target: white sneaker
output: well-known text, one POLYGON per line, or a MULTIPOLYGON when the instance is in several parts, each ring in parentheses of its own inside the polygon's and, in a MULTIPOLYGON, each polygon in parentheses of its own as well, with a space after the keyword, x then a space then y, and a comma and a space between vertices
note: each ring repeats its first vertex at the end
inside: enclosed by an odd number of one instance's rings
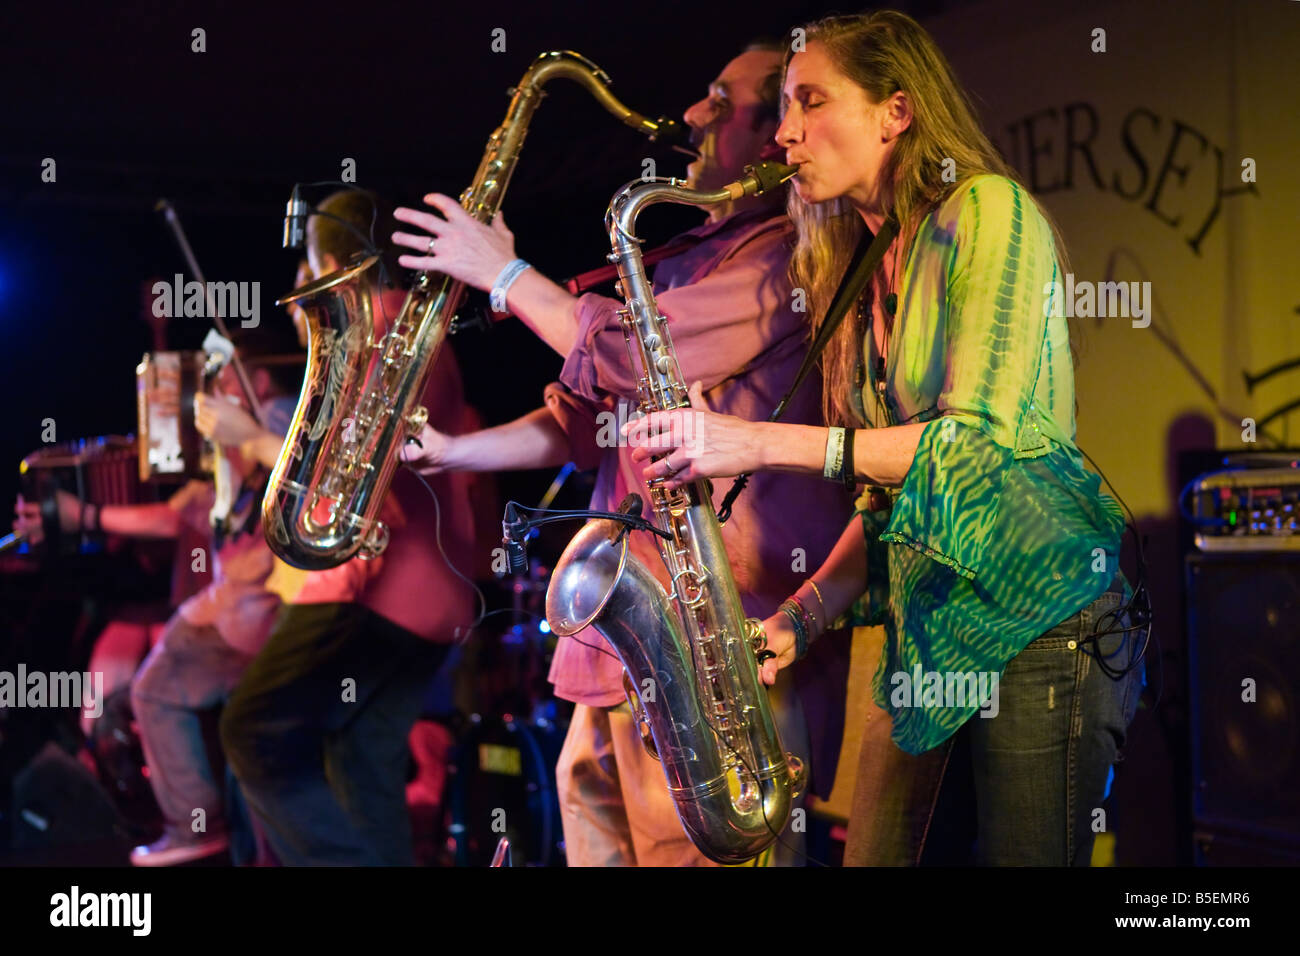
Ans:
POLYGON ((166 835, 154 843, 135 847, 130 853, 130 863, 135 866, 175 866, 216 855, 226 851, 229 846, 229 838, 223 834, 210 836, 206 835, 196 842, 179 842, 166 835))

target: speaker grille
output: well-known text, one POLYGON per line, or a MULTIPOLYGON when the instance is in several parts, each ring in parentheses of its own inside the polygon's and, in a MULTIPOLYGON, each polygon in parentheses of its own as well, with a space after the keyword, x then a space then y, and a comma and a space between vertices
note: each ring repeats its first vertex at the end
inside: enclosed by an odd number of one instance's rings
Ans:
POLYGON ((1198 822, 1300 842, 1300 561, 1294 555, 1254 554, 1226 556, 1195 555, 1188 559, 1188 642, 1193 774, 1195 783, 1194 813, 1198 822))

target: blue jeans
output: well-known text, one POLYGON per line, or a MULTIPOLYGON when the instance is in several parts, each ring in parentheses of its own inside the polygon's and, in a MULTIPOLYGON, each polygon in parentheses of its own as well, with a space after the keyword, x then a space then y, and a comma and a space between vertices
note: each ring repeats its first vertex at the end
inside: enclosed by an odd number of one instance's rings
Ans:
POLYGON ((132 705, 150 774, 149 781, 164 817, 166 834, 175 842, 189 843, 226 832, 224 782, 215 778, 201 718, 221 705, 246 669, 251 659, 228 644, 212 626, 193 626, 177 613, 168 623, 162 636, 138 670, 131 685, 132 705), (198 809, 203 810, 204 831, 195 832, 198 809))
MULTIPOLYGON (((947 743, 915 757, 894 747, 886 760, 876 753, 868 779, 866 741, 854 799, 845 864, 880 865, 946 864, 1088 866, 1095 832, 1106 825, 1102 808, 1113 763, 1118 762, 1145 681, 1141 664, 1117 681, 1104 674, 1096 659, 1099 653, 1112 671, 1125 669, 1139 640, 1135 633, 1114 635, 1083 643, 1106 613, 1119 607, 1124 597, 1113 589, 1033 641, 1008 664, 999 682, 996 717, 973 716, 947 743)), ((1103 630, 1126 626, 1111 618, 1105 620, 1103 630)))

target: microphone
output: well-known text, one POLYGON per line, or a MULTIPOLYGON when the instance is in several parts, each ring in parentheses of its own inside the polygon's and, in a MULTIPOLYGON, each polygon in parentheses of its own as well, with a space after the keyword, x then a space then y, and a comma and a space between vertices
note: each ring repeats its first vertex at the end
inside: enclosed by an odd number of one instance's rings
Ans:
POLYGON ((520 516, 516 504, 512 501, 507 503, 502 524, 503 532, 503 543, 506 548, 510 573, 519 574, 526 572, 528 568, 528 561, 525 541, 529 526, 527 521, 520 516))
POLYGON ((286 206, 286 212, 284 221, 283 248, 299 250, 305 247, 305 225, 309 210, 307 202, 300 197, 300 185, 295 185, 286 206))
POLYGON ((642 514, 644 506, 644 501, 638 493, 632 492, 625 496, 619 504, 616 510, 620 513, 628 515, 635 518, 640 518, 642 514))

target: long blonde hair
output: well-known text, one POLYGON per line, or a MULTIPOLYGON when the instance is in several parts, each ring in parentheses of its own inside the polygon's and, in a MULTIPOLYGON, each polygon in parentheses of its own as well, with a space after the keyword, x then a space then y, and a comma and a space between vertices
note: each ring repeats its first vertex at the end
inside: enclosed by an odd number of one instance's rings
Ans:
MULTIPOLYGON (((828 17, 805 26, 806 43, 820 43, 839 70, 865 91, 872 103, 880 103, 901 89, 908 96, 913 113, 910 125, 899 137, 882 175, 883 209, 900 223, 898 262, 904 263, 922 218, 972 177, 992 173, 1020 182, 980 126, 969 97, 956 78, 951 66, 928 33, 913 18, 895 11, 878 11, 870 14, 828 17), (955 163, 956 182, 943 181, 945 164, 955 163)), ((804 203, 791 189, 787 211, 796 228, 797 240, 790 267, 792 286, 804 289, 815 335, 865 227, 861 217, 843 197, 814 204, 804 203)), ((868 318, 855 307, 829 342, 822 357, 824 414, 828 423, 861 426, 851 398, 868 318)), ((794 53, 788 50, 785 69, 794 53)), ((1063 248, 1057 235, 1058 256, 1063 248)))

